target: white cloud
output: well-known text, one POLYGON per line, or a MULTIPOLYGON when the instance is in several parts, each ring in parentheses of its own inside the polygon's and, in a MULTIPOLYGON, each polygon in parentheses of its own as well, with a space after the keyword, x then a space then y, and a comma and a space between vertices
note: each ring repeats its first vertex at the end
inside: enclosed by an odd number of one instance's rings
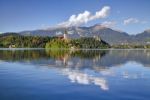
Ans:
POLYGON ((123 23, 125 24, 123 25, 134 24, 138 23, 142 24, 146 24, 148 22, 146 21, 142 21, 136 18, 127 18, 129 19, 125 19, 123 23))
POLYGON ((140 21, 138 19, 134 18, 129 18, 124 20, 124 25, 126 25, 134 23, 139 23, 140 21))
POLYGON ((116 23, 115 21, 106 21, 104 22, 100 25, 107 27, 113 27, 117 24, 116 23))
POLYGON ((103 8, 95 13, 95 15, 93 15, 88 11, 84 11, 84 12, 77 15, 74 15, 70 16, 69 20, 66 21, 59 24, 57 25, 60 26, 66 27, 73 26, 79 26, 83 24, 85 24, 90 21, 98 19, 105 18, 109 15, 110 9, 110 7, 108 6, 104 6, 103 8))
POLYGON ((64 34, 60 31, 55 33, 57 34, 55 35, 59 35, 64 34))

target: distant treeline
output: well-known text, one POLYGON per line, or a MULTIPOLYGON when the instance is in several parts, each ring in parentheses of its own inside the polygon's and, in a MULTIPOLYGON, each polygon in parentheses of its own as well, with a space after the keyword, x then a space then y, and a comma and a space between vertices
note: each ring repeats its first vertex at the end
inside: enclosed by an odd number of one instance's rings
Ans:
POLYGON ((15 33, 8 33, 6 34, 0 35, 0 47, 7 48, 13 46, 15 48, 44 48, 47 42, 53 39, 52 37, 41 37, 35 36, 37 37, 29 36, 25 36, 19 35, 15 33))
POLYGON ((32 36, 24 36, 14 33, 9 33, 5 34, 1 34, 0 37, 0 47, 3 48, 52 48, 56 49, 63 48, 61 49, 66 48, 76 48, 74 49, 82 48, 95 49, 104 48, 108 48, 110 47, 108 43, 107 43, 102 40, 96 40, 95 38, 87 37, 76 39, 65 39, 62 37, 48 37, 32 36))
POLYGON ((137 45, 129 44, 128 45, 126 44, 124 45, 115 45, 111 46, 111 48, 122 49, 133 49, 131 48, 138 49, 138 48, 149 49, 150 47, 150 45, 146 44, 148 45, 144 45, 136 44, 137 45))

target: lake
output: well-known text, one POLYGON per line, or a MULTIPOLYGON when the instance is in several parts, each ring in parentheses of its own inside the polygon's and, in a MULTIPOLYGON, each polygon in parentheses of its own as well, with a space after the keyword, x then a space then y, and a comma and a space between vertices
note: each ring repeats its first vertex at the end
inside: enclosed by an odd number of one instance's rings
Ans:
POLYGON ((0 100, 150 100, 150 50, 79 50, 75 51, 61 50, 32 49, 0 49, 0 100))

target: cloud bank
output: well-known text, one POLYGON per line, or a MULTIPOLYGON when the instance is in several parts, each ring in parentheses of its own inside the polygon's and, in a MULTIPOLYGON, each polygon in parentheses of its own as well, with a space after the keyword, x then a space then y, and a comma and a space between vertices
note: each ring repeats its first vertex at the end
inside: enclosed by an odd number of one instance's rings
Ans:
POLYGON ((116 23, 115 21, 104 21, 101 25, 103 26, 112 28, 113 27, 117 24, 116 23))
POLYGON ((139 20, 135 18, 129 18, 124 20, 124 25, 126 25, 134 23, 139 23, 139 20))
POLYGON ((108 6, 104 6, 103 8, 95 13, 95 15, 92 15, 91 12, 87 11, 84 11, 84 12, 77 15, 74 15, 70 16, 70 18, 66 21, 59 24, 57 25, 60 26, 66 27, 75 26, 79 26, 83 24, 85 24, 90 21, 96 20, 97 19, 106 18, 109 14, 111 8, 108 6))

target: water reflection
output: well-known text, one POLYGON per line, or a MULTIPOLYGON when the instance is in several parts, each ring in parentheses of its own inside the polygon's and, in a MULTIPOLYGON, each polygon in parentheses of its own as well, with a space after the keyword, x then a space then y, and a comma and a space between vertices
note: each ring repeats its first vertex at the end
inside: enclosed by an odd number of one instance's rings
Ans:
POLYGON ((71 82, 86 85, 91 85, 99 86, 101 89, 106 91, 109 90, 109 84, 108 77, 116 77, 120 76, 121 78, 128 79, 133 79, 144 78, 143 69, 141 71, 141 66, 148 67, 150 67, 150 50, 79 50, 75 51, 61 50, 47 50, 43 49, 39 50, 34 49, 36 50, 0 50, 0 60, 4 62, 16 62, 24 64, 30 64, 35 66, 42 67, 54 68, 58 70, 61 74, 67 77, 70 81, 71 82), (133 67, 135 66, 132 65, 139 66, 139 69, 133 67), (137 70, 132 70, 135 69, 137 70))
POLYGON ((101 86, 99 87, 103 90, 108 90, 109 88, 107 84, 107 82, 105 78, 99 77, 94 76, 86 73, 84 73, 78 70, 73 70, 66 68, 65 67, 62 71, 63 74, 67 76, 70 80, 71 82, 76 83, 82 84, 86 85, 93 84, 97 86, 101 86))
POLYGON ((122 73, 123 77, 124 78, 131 79, 135 79, 142 78, 143 77, 143 73, 134 73, 124 72, 122 73))
POLYGON ((60 50, 46 50, 42 49, 40 50, 0 50, 0 60, 8 62, 25 62, 27 61, 34 64, 35 62, 33 61, 39 61, 35 64, 39 65, 43 64, 45 65, 49 65, 49 63, 49 61, 53 61, 53 63, 50 63, 51 64, 60 65, 66 67, 85 67, 86 65, 86 68, 89 67, 96 70, 99 70, 114 66, 120 66, 130 61, 133 61, 141 64, 148 67, 150 66, 150 50, 80 50, 76 51, 60 50), (44 62, 44 60, 47 61, 48 61, 48 62, 44 62))

